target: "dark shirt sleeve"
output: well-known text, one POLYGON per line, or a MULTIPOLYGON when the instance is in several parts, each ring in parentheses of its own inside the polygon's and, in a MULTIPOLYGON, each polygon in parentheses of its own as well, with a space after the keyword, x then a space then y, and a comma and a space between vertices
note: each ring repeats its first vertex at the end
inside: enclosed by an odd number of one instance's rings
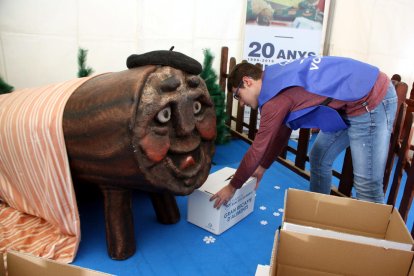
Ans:
POLYGON ((279 132, 275 133, 270 144, 270 148, 266 151, 264 156, 260 164, 263 168, 268 169, 275 159, 276 157, 280 155, 285 147, 288 143, 292 130, 284 124, 281 124, 279 132))
POLYGON ((234 188, 240 188, 244 183, 254 172, 259 165, 263 165, 267 169, 273 160, 277 153, 281 151, 286 144, 291 132, 283 123, 286 116, 292 109, 293 103, 289 97, 287 97, 283 94, 280 94, 270 100, 262 106, 260 125, 258 131, 252 144, 244 156, 235 174, 230 183, 234 188))

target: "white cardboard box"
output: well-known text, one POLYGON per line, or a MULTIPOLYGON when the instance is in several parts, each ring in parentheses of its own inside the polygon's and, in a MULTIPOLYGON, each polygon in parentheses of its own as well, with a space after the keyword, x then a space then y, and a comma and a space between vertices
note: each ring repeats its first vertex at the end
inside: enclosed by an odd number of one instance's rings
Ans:
POLYGON ((233 197, 227 204, 223 205, 217 210, 214 206, 214 201, 210 201, 211 196, 213 195, 230 182, 232 176, 236 170, 232 168, 226 167, 211 174, 210 174, 205 183, 199 188, 195 190, 192 194, 188 196, 188 206, 187 221, 196 225, 214 234, 219 235, 240 221, 252 212, 254 208, 256 178, 249 178, 240 189, 237 189, 233 197))

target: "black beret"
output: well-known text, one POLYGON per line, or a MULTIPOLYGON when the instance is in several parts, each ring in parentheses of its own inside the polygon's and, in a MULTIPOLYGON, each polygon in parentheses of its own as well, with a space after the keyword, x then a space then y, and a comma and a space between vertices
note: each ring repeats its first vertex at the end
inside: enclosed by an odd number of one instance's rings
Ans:
POLYGON ((200 74, 202 70, 201 64, 196 60, 182 53, 169 50, 157 50, 138 55, 134 54, 130 55, 127 59, 126 65, 130 69, 136 67, 148 65, 157 65, 170 66, 188 73, 196 75, 200 74))

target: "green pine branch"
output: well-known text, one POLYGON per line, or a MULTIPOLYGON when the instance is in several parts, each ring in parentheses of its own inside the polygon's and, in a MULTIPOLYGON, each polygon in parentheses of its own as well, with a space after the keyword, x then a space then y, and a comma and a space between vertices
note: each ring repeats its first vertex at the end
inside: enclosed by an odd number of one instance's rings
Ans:
POLYGON ((78 77, 86 77, 93 73, 93 69, 91 67, 87 67, 86 64, 87 54, 88 50, 81 48, 79 48, 78 53, 78 77))
POLYGON ((4 94, 12 92, 15 89, 13 88, 15 87, 11 86, 4 81, 2 77, 0 77, 0 94, 4 94))
POLYGON ((204 56, 203 69, 200 76, 205 82, 210 95, 213 101, 216 115, 216 132, 217 130, 216 144, 224 144, 230 140, 230 134, 228 128, 225 124, 227 117, 225 106, 225 93, 221 89, 217 82, 218 77, 215 71, 212 67, 214 57, 209 49, 203 49, 204 56))

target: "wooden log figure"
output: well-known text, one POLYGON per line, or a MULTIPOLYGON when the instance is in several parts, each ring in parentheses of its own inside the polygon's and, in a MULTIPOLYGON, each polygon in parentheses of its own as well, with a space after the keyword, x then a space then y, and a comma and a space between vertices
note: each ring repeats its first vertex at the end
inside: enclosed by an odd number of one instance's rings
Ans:
POLYGON ((130 56, 127 61, 128 70, 100 75, 89 80, 74 91, 67 102, 63 115, 63 129, 72 175, 81 180, 96 184, 103 191, 108 252, 112 259, 125 259, 133 255, 136 250, 131 199, 131 190, 136 189, 149 192, 158 221, 164 224, 176 223, 181 217, 174 195, 188 195, 195 189, 201 186, 208 176, 214 151, 214 141, 216 134, 214 107, 204 82, 198 75, 201 71, 201 65, 195 60, 180 53, 171 51, 155 51, 144 54, 130 56))

